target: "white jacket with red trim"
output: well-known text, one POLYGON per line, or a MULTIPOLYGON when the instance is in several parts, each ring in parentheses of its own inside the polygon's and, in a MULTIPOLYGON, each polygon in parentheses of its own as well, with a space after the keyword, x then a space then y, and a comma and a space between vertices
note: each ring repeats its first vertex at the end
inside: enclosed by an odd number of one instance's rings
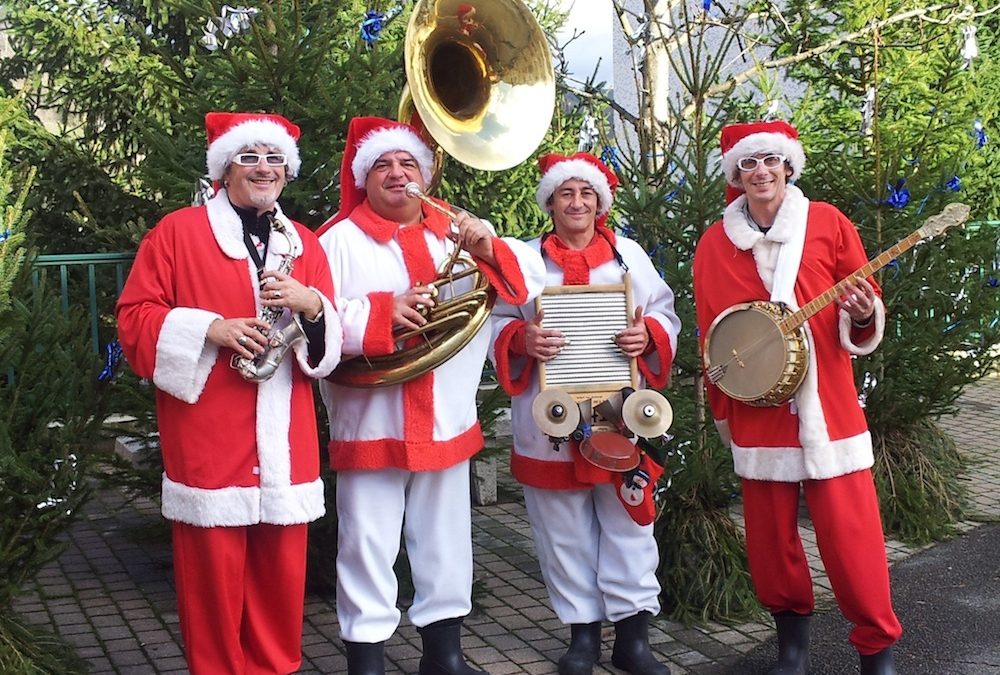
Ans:
MULTIPOLYGON (((145 236, 117 305, 118 334, 131 369, 156 385, 157 412, 164 466, 161 510, 166 518, 202 527, 306 523, 324 515, 324 488, 319 476, 319 454, 312 389, 309 377, 325 377, 339 363, 343 332, 332 302, 333 286, 326 260, 313 233, 296 223, 290 233, 304 252, 295 261, 292 277, 321 294, 325 320, 325 356, 315 367, 309 365, 304 341, 299 342, 270 379, 259 384, 246 381, 228 364, 233 352, 206 342, 207 329, 215 319, 257 316, 260 312, 257 271, 244 242, 242 223, 223 190, 205 206, 186 208, 167 215, 145 236)), ((271 235, 265 269, 275 269, 288 244, 283 237, 271 235)), ((291 320, 288 310, 276 324, 280 329, 291 320)))
MULTIPOLYGON (((369 389, 345 387, 329 381, 321 381, 321 392, 329 414, 331 465, 335 470, 397 468, 412 471, 442 470, 467 459, 484 447, 477 415, 476 397, 491 336, 487 326, 453 357, 430 372, 401 384, 369 389)), ((426 284, 436 278, 436 270, 454 248, 446 236, 450 223, 436 211, 425 207, 422 225, 404 227, 376 216, 366 201, 320 236, 320 242, 327 253, 338 293, 337 304, 345 330, 344 354, 377 356, 391 353, 396 348, 392 336, 393 297, 420 283, 426 284)), ((515 303, 528 302, 541 292, 544 281, 543 265, 538 253, 516 238, 498 238, 493 241, 497 268, 481 265, 500 297, 515 303)), ((454 282, 456 294, 471 287, 471 279, 454 282)), ((448 288, 443 288, 444 298, 450 295, 448 288)))
MULTIPOLYGON (((731 399, 706 380, 709 403, 719 432, 732 449, 735 472, 743 478, 795 482, 808 479, 826 479, 867 468, 873 465, 872 442, 855 387, 851 356, 871 353, 882 340, 886 313, 875 279, 868 279, 877 292, 874 320, 867 328, 854 328, 847 312, 831 304, 808 320, 806 327, 811 357, 804 382, 789 401, 777 407, 757 408, 731 399)), ((771 299, 773 281, 783 275, 794 280, 794 297, 787 302, 794 310, 823 293, 868 262, 856 228, 846 216, 830 204, 808 201, 797 187, 790 185, 772 227, 764 237, 748 223, 743 210, 746 198, 743 194, 728 206, 723 219, 707 230, 697 245, 693 268, 695 304, 702 344, 715 317, 733 305, 750 301, 771 299), (780 270, 780 247, 799 238, 802 251, 797 270, 780 270)))
MULTIPOLYGON (((574 470, 575 443, 565 442, 558 451, 534 422, 531 411, 532 402, 540 390, 535 360, 511 349, 518 331, 536 316, 534 302, 519 307, 498 301, 493 314, 493 342, 491 354, 501 384, 512 396, 513 450, 511 460, 511 471, 518 482, 535 487, 549 489, 582 489, 592 487, 592 483, 578 481, 574 470)), ((633 307, 643 306, 644 320, 651 339, 651 350, 639 359, 641 377, 656 389, 667 386, 681 324, 674 310, 674 295, 669 286, 665 283, 640 245, 626 237, 616 236, 614 245, 628 268, 631 278, 633 307)), ((587 284, 617 284, 622 282, 624 272, 615 258, 591 268, 587 284)), ((545 256, 546 286, 569 285, 581 280, 564 279, 564 272, 549 256, 545 256)), ((536 251, 541 251, 541 237, 527 243, 536 251)), ((610 482, 613 476, 606 471, 599 479, 610 482)), ((597 473, 591 472, 590 478, 595 478, 597 473)))

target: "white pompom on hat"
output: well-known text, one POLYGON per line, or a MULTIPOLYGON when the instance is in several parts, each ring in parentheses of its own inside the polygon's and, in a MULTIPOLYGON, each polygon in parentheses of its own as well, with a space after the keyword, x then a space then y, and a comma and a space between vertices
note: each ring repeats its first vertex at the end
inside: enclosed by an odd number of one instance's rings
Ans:
POLYGON ((568 156, 552 153, 543 155, 537 160, 542 175, 536 193, 536 200, 542 210, 548 213, 550 209, 548 203, 555 191, 567 180, 576 179, 589 183, 598 195, 598 216, 605 216, 610 210, 619 181, 615 173, 596 157, 588 153, 580 152, 568 156))
POLYGON ((726 125, 722 130, 720 144, 722 155, 722 169, 727 182, 732 187, 741 188, 736 171, 736 164, 741 158, 767 152, 784 155, 793 172, 788 180, 793 181, 800 176, 805 164, 805 155, 796 129, 786 122, 781 120, 726 125))
POLYGON ((287 157, 286 176, 290 179, 297 177, 302 164, 297 144, 300 134, 299 127, 280 115, 260 113, 210 112, 204 117, 208 143, 206 161, 209 177, 216 182, 220 180, 236 154, 249 147, 256 145, 267 145, 279 151, 287 157))

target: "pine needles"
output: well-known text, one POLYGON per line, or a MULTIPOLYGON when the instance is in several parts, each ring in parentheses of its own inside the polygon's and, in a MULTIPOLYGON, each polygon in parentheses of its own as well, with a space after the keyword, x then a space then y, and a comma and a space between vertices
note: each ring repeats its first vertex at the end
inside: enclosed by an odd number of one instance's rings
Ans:
POLYGON ((966 504, 965 488, 958 479, 966 465, 953 440, 931 420, 925 419, 915 424, 874 436, 875 454, 874 474, 880 497, 882 516, 886 531, 909 544, 925 545, 954 535, 954 523, 962 517, 966 504))

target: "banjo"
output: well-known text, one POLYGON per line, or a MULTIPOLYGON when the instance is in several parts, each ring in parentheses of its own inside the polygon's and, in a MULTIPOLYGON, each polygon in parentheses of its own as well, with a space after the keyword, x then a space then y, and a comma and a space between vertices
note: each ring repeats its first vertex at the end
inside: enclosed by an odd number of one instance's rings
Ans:
POLYGON ((844 289, 856 279, 869 277, 892 260, 922 241, 939 235, 952 227, 961 225, 969 218, 970 206, 960 203, 947 204, 940 213, 927 219, 923 226, 796 311, 777 303, 759 300, 733 305, 718 315, 711 325, 706 336, 703 360, 707 378, 729 397, 755 407, 779 406, 792 396, 804 380, 809 362, 809 348, 804 323, 844 293, 844 289))

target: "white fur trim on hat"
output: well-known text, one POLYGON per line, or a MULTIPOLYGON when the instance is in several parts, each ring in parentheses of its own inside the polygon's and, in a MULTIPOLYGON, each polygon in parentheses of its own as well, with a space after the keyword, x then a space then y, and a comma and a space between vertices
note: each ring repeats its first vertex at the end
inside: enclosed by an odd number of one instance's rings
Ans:
POLYGON ((569 159, 557 163, 550 168, 540 180, 536 193, 536 199, 542 211, 549 212, 548 202, 555 191, 567 180, 576 179, 588 182, 596 192, 598 196, 598 216, 609 212, 613 198, 612 192, 606 176, 594 165, 584 160, 576 159, 569 159))
POLYGON ((742 187, 736 175, 736 163, 740 158, 766 152, 771 152, 784 155, 793 170, 789 180, 794 181, 800 176, 805 164, 805 155, 801 144, 798 140, 781 133, 766 132, 751 134, 738 141, 722 158, 722 169, 729 185, 736 187, 742 187))
POLYGON ((377 129, 366 135, 358 144, 356 153, 351 165, 355 188, 364 189, 368 173, 378 159, 387 152, 398 151, 408 152, 417 162, 426 185, 432 180, 433 154, 426 144, 415 134, 407 129, 398 126, 377 129))
POLYGON ((265 119, 254 119, 237 124, 218 137, 209 145, 206 156, 206 160, 209 177, 213 180, 221 180, 233 157, 243 149, 260 144, 271 146, 287 156, 286 177, 292 179, 298 175, 302 163, 296 141, 281 124, 265 119))

